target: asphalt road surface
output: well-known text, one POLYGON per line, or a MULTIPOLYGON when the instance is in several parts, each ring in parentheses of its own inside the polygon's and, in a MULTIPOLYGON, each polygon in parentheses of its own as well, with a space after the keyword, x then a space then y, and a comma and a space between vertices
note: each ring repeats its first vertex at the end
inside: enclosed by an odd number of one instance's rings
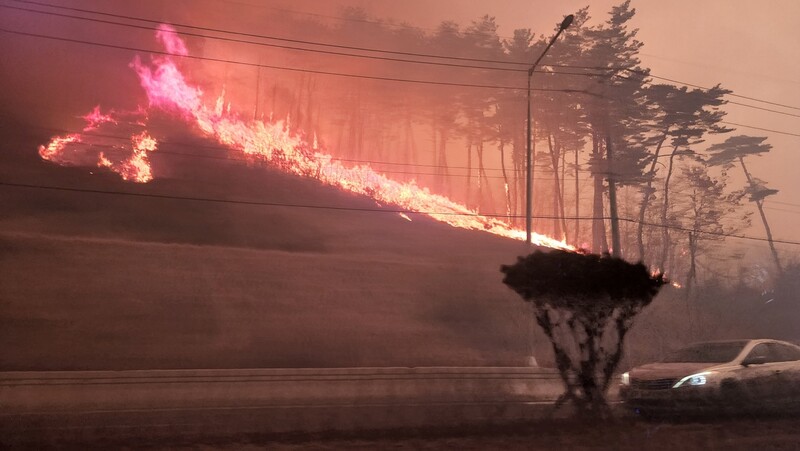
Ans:
POLYGON ((553 402, 561 386, 552 370, 536 368, 353 368, 349 369, 220 370, 94 372, 0 373, 0 448, 25 449, 35 448, 232 449, 605 449, 767 449, 800 450, 800 416, 746 417, 708 417, 689 421, 679 418, 647 422, 631 415, 615 403, 616 421, 610 424, 573 420, 569 408, 555 409, 553 402))

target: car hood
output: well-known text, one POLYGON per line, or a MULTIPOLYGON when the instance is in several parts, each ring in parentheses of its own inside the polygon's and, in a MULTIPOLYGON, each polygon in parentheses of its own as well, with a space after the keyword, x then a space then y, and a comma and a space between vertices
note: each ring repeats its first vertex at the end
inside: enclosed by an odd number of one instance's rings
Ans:
POLYGON ((632 379, 643 380, 651 380, 675 378, 679 378, 698 373, 718 365, 713 363, 660 363, 652 363, 640 366, 632 369, 629 374, 632 379))

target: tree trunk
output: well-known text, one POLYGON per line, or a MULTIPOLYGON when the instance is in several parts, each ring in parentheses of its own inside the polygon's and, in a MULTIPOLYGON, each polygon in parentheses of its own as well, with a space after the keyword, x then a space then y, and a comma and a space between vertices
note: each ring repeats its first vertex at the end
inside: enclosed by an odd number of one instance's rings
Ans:
POLYGON ((564 241, 569 243, 569 234, 566 217, 566 208, 565 204, 566 190, 566 150, 562 148, 560 152, 561 158, 561 173, 560 196, 560 209, 561 225, 564 235, 564 241))
POLYGON ((471 197, 472 175, 472 138, 471 134, 468 138, 466 152, 467 150, 467 173, 465 179, 466 179, 465 204, 470 209, 471 197))
POLYGON ((659 269, 664 272, 666 272, 666 266, 670 245, 670 239, 668 218, 669 206, 669 189, 670 181, 674 168, 674 160, 677 150, 677 144, 670 155, 667 173, 664 184, 663 195, 663 202, 661 212, 662 240, 662 250, 659 262, 659 269))
MULTIPOLYGON (((763 199, 757 199, 756 202, 757 207, 764 226, 771 252, 779 275, 782 273, 782 268, 778 254, 774 244, 772 233, 765 214, 763 206, 763 199)), ((751 175, 747 169, 742 156, 739 156, 739 161, 746 176, 748 182, 751 187, 755 187, 756 185, 751 175)))
POLYGON ((693 285, 696 280, 696 265, 697 243, 696 237, 693 231, 688 234, 689 240, 690 262, 689 269, 687 273, 686 282, 686 297, 688 298, 691 292, 693 285))
POLYGON ((512 224, 512 190, 509 181, 506 169, 505 146, 505 142, 502 136, 499 140, 499 146, 501 170, 504 184, 505 199, 505 211, 508 224, 512 224))
POLYGON ((639 254, 639 261, 645 262, 645 250, 643 237, 645 217, 650 201, 652 194, 654 191, 652 187, 656 172, 656 168, 661 148, 667 137, 665 133, 659 142, 658 142, 648 174, 647 183, 643 191, 638 220, 636 236, 639 254))
POLYGON ((445 125, 440 124, 439 135, 439 145, 438 160, 437 164, 444 188, 444 191, 447 196, 451 196, 453 191, 449 174, 446 149, 448 140, 448 130, 445 125))
POLYGON ((479 135, 479 141, 476 149, 478 160, 479 204, 478 202, 479 211, 489 214, 495 214, 496 211, 493 198, 490 182, 484 166, 484 144, 483 137, 479 135), (491 209, 488 211, 484 211, 484 206, 487 206, 491 209))
POLYGON ((548 145, 554 177, 554 189, 552 209, 553 213, 553 238, 558 239, 564 239, 564 232, 561 227, 561 221, 563 214, 559 214, 562 210, 561 206, 563 203, 559 170, 560 150, 557 142, 554 146, 552 133, 548 133, 548 145))
POLYGON ((580 189, 579 172, 579 150, 577 147, 575 150, 575 161, 574 159, 575 167, 575 227, 574 242, 575 246, 579 246, 580 234, 580 194, 579 187, 580 189))

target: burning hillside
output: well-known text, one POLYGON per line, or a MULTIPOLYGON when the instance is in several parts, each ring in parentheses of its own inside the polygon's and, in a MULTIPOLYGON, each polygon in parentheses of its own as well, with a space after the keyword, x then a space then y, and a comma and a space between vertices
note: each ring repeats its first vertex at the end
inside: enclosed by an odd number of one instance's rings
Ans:
MULTIPOLYGON (((393 180, 365 165, 347 166, 318 146, 316 136, 310 143, 303 132, 291 129, 288 121, 242 120, 225 101, 223 88, 213 107, 209 107, 200 88, 191 84, 180 70, 178 61, 189 52, 173 28, 162 24, 155 35, 166 50, 166 55, 151 56, 148 63, 138 56, 131 63, 148 97, 149 105, 134 111, 122 112, 111 110, 104 113, 99 106, 83 117, 87 124, 81 132, 54 137, 48 144, 39 148, 41 158, 63 165, 104 167, 118 174, 126 181, 146 183, 155 177, 147 155, 157 150, 158 142, 147 130, 149 112, 159 110, 180 118, 205 136, 218 142, 240 158, 261 162, 295 175, 312 178, 346 191, 370 197, 380 204, 399 206, 404 212, 397 212, 410 221, 408 213, 422 214, 455 227, 483 231, 514 239, 525 239, 525 231, 516 229, 500 219, 480 215, 470 209, 413 182, 404 183, 393 180), (123 143, 111 137, 121 133, 131 138, 123 143)), ((537 245, 559 248, 570 248, 566 243, 535 233, 532 240, 537 245)))

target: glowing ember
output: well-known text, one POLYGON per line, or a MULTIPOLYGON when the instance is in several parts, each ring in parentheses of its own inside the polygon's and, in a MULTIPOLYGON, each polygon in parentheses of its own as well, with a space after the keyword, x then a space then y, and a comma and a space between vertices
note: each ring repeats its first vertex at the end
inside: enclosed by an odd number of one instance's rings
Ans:
MULTIPOLYGON (((455 227, 483 231, 520 240, 525 240, 525 231, 516 229, 499 219, 479 215, 465 206, 452 201, 412 182, 403 183, 392 180, 365 165, 349 167, 320 150, 316 134, 310 146, 300 135, 290 130, 289 121, 242 120, 225 105, 224 90, 211 109, 203 103, 203 92, 197 87, 189 84, 172 59, 164 56, 152 57, 148 65, 137 55, 131 65, 138 75, 149 100, 149 106, 176 114, 218 142, 253 159, 257 159, 290 173, 313 178, 344 190, 368 196, 383 204, 397 205, 411 213, 420 213, 455 227)), ((123 179, 138 182, 147 182, 153 178, 147 155, 156 149, 156 140, 143 132, 132 136, 129 156, 125 158, 112 158, 105 152, 95 155, 94 165, 109 168, 120 174, 123 179)), ((70 164, 69 158, 63 158, 70 143, 81 142, 82 136, 70 135, 63 138, 55 137, 48 146, 39 149, 43 158, 62 164, 70 164)), ((188 55, 186 47, 171 27, 162 24, 156 35, 171 55, 188 55)), ((557 248, 574 249, 561 241, 533 233, 534 244, 557 248)), ((98 108, 84 118, 91 124, 116 124, 115 120, 101 115, 98 108)), ((401 215, 406 219, 412 219, 406 214, 401 215)))
POLYGON ((146 131, 140 134, 132 136, 131 141, 133 150, 133 154, 128 159, 123 161, 118 165, 112 165, 111 169, 119 173, 124 180, 145 183, 153 179, 152 172, 148 159, 147 152, 156 150, 157 145, 157 141, 148 135, 146 131))
POLYGON ((145 131, 138 131, 144 127, 144 123, 141 119, 145 112, 139 111, 115 116, 115 113, 103 114, 98 106, 82 118, 87 122, 82 134, 70 134, 63 137, 53 137, 47 146, 39 146, 39 154, 44 159, 61 165, 78 166, 94 166, 107 168, 121 176, 125 180, 144 184, 154 179, 147 154, 157 149, 157 141, 145 131), (114 133, 100 133, 105 128, 120 129, 131 137, 129 142, 119 140, 114 133))
POLYGON ((54 137, 47 146, 39 146, 39 155, 44 159, 60 163, 59 158, 68 144, 73 143, 80 142, 80 136, 77 134, 70 134, 64 137, 54 137))
POLYGON ((87 126, 82 130, 85 132, 91 131, 96 129, 100 126, 105 123, 118 124, 118 121, 108 114, 102 114, 99 105, 93 109, 93 111, 82 117, 87 121, 87 126))

